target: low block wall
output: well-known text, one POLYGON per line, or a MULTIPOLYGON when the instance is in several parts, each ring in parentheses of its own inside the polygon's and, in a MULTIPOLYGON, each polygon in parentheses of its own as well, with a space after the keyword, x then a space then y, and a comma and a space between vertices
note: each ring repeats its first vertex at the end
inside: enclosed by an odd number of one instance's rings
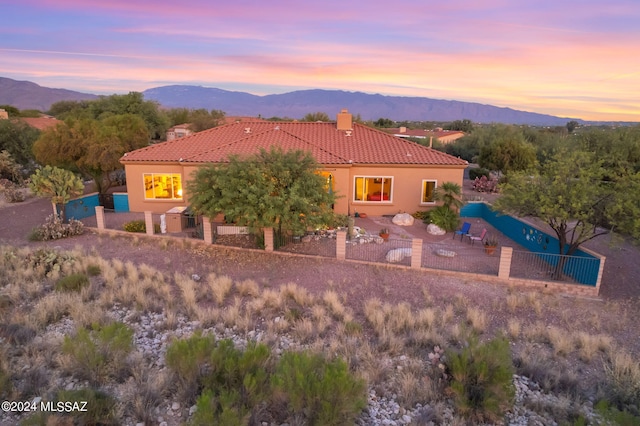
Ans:
POLYGON ((65 205, 65 211, 66 217, 70 219, 72 218, 78 220, 93 216, 95 215, 95 207, 99 205, 99 200, 98 193, 91 193, 93 194, 88 194, 70 201, 65 205))

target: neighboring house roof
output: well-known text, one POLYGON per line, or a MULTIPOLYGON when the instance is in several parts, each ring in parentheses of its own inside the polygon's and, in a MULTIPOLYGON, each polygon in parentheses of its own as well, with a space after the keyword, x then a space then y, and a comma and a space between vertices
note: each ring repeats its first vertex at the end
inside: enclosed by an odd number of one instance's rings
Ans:
POLYGON ((21 117, 19 119, 28 125, 42 131, 48 129, 57 125, 57 124, 63 122, 53 117, 21 117))
POLYGON ((450 140, 459 138, 465 136, 464 132, 459 131, 445 130, 435 130, 413 129, 402 128, 387 128, 383 130, 395 136, 402 137, 427 138, 431 137, 441 139, 445 138, 450 140))
POLYGON ((237 122, 213 128, 178 139, 157 144, 130 152, 121 158, 122 163, 144 162, 187 163, 218 163, 227 162, 230 155, 238 155, 243 156, 255 154, 262 148, 267 149, 272 146, 278 146, 285 150, 309 150, 319 164, 399 164, 464 166, 466 161, 397 137, 370 127, 353 122, 351 130, 337 130, 336 123, 328 122, 272 122, 260 120, 237 122))

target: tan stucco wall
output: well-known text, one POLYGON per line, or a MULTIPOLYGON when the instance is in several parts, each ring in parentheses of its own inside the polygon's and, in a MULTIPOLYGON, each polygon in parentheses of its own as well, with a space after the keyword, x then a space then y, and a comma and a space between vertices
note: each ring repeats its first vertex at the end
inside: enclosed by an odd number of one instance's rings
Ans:
POLYGON ((183 167, 178 164, 173 165, 169 164, 125 164, 125 169, 127 181, 127 189, 130 211, 135 212, 139 212, 150 211, 154 213, 164 213, 168 210, 174 207, 188 205, 185 198, 181 201, 177 200, 145 200, 144 195, 144 182, 143 173, 178 173, 182 174, 183 186, 185 177, 183 167))
POLYGON ((348 200, 351 214, 362 213, 373 216, 390 215, 400 213, 411 213, 432 208, 436 204, 420 204, 423 179, 436 181, 438 185, 448 181, 462 185, 464 165, 457 168, 445 167, 427 167, 397 166, 393 167, 387 166, 356 166, 350 169, 348 200), (390 202, 370 202, 354 201, 355 176, 387 176, 393 178, 392 196, 390 202))
MULTIPOLYGON (((332 173, 335 192, 338 197, 334 206, 335 213, 345 214, 366 213, 372 216, 389 215, 402 212, 411 213, 421 210, 427 210, 435 205, 420 205, 423 178, 437 181, 437 186, 448 181, 457 183, 462 186, 464 166, 452 167, 432 166, 428 167, 400 166, 329 166, 322 169, 332 173), (354 201, 355 176, 389 176, 393 178, 392 201, 383 203, 354 201)), ((191 165, 148 163, 149 164, 125 164, 130 210, 136 212, 150 211, 156 213, 163 213, 174 207, 188 205, 188 195, 186 190, 183 201, 145 200, 143 173, 182 173, 183 190, 198 166, 191 165)))

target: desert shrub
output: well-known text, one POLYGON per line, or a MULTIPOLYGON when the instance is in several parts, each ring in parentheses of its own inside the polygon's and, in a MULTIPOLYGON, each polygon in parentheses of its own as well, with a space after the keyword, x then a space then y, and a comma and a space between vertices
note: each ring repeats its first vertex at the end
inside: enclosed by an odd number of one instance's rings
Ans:
POLYGON ((95 264, 89 264, 86 269, 86 271, 87 275, 92 276, 92 277, 100 275, 102 271, 101 270, 100 266, 95 264))
POLYGON ((455 404, 458 411, 467 418, 474 421, 495 421, 501 418, 506 410, 510 407, 515 395, 515 389, 512 381, 514 372, 508 340, 503 337, 497 337, 486 343, 479 344, 477 338, 471 335, 462 350, 458 352, 452 350, 448 351, 446 357, 448 370, 451 377, 450 388, 454 396, 455 404))
POLYGON ((6 371, 4 365, 0 361, 0 398, 7 398, 10 396, 12 389, 11 375, 6 371))
POLYGON ((7 202, 12 203, 21 202, 25 200, 25 196, 23 191, 15 184, 11 181, 7 179, 0 179, 0 194, 4 195, 7 202))
POLYGON ((89 285, 89 279, 86 274, 80 273, 75 273, 63 277, 59 279, 56 283, 54 287, 56 291, 71 292, 79 292, 85 287, 89 285))
POLYGON ((44 224, 37 227, 33 228, 29 236, 30 241, 44 241, 60 239, 82 234, 84 231, 84 224, 78 220, 70 219, 67 223, 63 223, 59 216, 53 214, 48 216, 44 224))
POLYGON ((88 388, 75 390, 62 390, 57 393, 55 400, 56 404, 61 402, 65 404, 72 404, 71 407, 75 406, 86 409, 86 411, 76 410, 71 414, 65 415, 73 418, 75 424, 90 425, 115 425, 119 424, 116 417, 116 408, 117 402, 113 397, 102 391, 88 388))
POLYGON ((621 411, 616 408, 612 406, 605 400, 600 400, 594 407, 597 413, 601 415, 604 419, 611 422, 607 424, 612 424, 626 426, 631 426, 640 424, 640 417, 632 414, 626 411, 621 411))
POLYGON ((497 192, 498 188, 498 179, 494 177, 495 178, 490 178, 486 176, 482 176, 475 179, 472 185, 472 189, 478 192, 485 192, 490 193, 497 192))
POLYGON ((473 168, 469 169, 469 179, 473 181, 477 178, 482 178, 480 177, 485 176, 488 180, 490 177, 490 172, 488 169, 477 167, 479 168, 473 168))
MULTIPOLYGON (((123 225, 123 229, 128 232, 139 233, 146 233, 146 224, 145 220, 141 219, 139 220, 135 220, 128 222, 123 225)), ((154 224, 154 233, 160 233, 161 229, 159 224, 154 224)))
POLYGON ((117 379, 123 378, 126 371, 126 358, 133 348, 133 330, 119 321, 102 326, 94 326, 92 330, 79 329, 74 336, 65 336, 62 348, 63 353, 69 356, 72 362, 71 369, 74 374, 83 379, 88 380, 95 384, 99 383, 103 379, 110 377, 117 379))
POLYGON ((145 220, 134 220, 132 221, 127 222, 123 225, 123 229, 128 232, 146 233, 146 227, 145 220))
POLYGON ((427 218, 423 220, 426 224, 432 223, 443 229, 447 231, 452 231, 458 228, 459 223, 459 219, 457 213, 445 206, 438 206, 428 212, 427 218))
POLYGON ((204 390, 198 399, 197 404, 198 408, 194 417, 194 424, 222 424, 239 425, 247 423, 250 416, 258 410, 266 401, 270 393, 269 382, 271 370, 269 366, 270 358, 270 350, 266 345, 250 342, 244 352, 236 348, 230 339, 219 341, 216 347, 211 353, 209 360, 210 371, 203 380, 204 390))
POLYGON ((50 249, 40 249, 28 254, 25 259, 26 266, 40 273, 45 276, 52 272, 59 272, 68 267, 74 264, 75 260, 74 256, 69 253, 61 252, 50 249))
POLYGON ((605 369, 607 380, 605 385, 606 397, 615 407, 622 411, 626 411, 636 416, 640 416, 640 365, 637 360, 629 354, 623 351, 618 351, 613 354, 605 365, 605 369))
POLYGON ((204 373, 203 366, 208 363, 209 357, 216 347, 216 341, 214 336, 203 336, 198 332, 187 339, 182 339, 174 341, 168 346, 165 357, 167 366, 174 372, 179 382, 182 386, 183 390, 191 390, 195 396, 199 390, 198 387, 204 373))
POLYGON ((231 339, 216 341, 213 336, 204 336, 197 333, 190 338, 175 341, 167 348, 166 363, 181 383, 200 393, 196 400, 197 409, 191 420, 191 424, 221 424, 230 425, 259 424, 263 421, 281 423, 294 420, 305 424, 316 425, 348 424, 353 422, 366 403, 366 388, 364 381, 354 378, 342 360, 326 361, 322 356, 303 353, 284 353, 275 367, 270 350, 266 345, 249 342, 245 350, 236 349, 231 339))
POLYGON ((328 361, 320 355, 301 352, 289 352, 282 355, 277 367, 272 382, 276 392, 285 400, 290 419, 304 419, 303 423, 313 425, 328 425, 353 424, 357 416, 366 405, 366 387, 363 380, 355 378, 348 370, 346 363, 341 360, 328 361))
POLYGON ((13 345, 23 345, 31 341, 36 335, 36 331, 30 327, 20 324, 14 323, 9 324, 0 324, 0 335, 4 340, 13 345))

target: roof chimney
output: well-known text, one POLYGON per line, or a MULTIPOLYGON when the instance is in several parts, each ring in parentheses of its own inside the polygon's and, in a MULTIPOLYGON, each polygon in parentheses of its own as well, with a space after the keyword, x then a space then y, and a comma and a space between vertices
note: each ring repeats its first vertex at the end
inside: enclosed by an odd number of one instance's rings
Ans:
POLYGON ((347 109, 342 109, 340 113, 337 114, 337 130, 341 130, 345 131, 348 130, 352 130, 353 126, 352 125, 352 114, 349 113, 347 109))
POLYGON ((407 132, 407 128, 403 126, 404 127, 400 127, 399 130, 400 133, 405 133, 407 132))

